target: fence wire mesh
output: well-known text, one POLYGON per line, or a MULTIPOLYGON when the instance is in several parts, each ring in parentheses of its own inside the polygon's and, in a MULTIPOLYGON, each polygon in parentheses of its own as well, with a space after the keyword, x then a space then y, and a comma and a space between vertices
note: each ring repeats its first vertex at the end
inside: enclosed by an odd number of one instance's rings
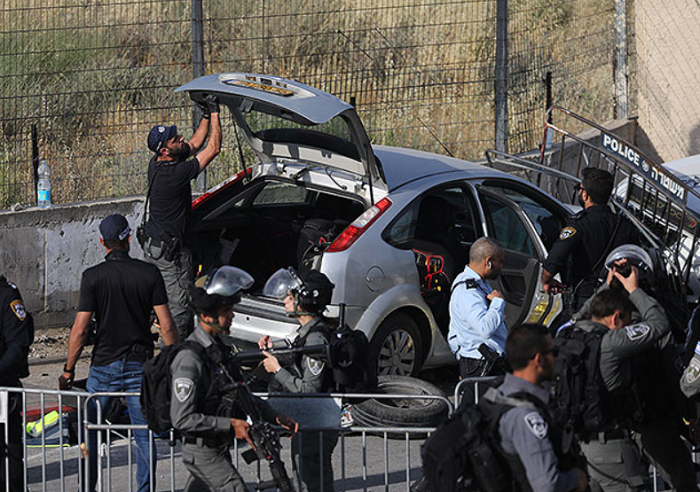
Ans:
MULTIPOLYGON (((553 102, 597 120, 613 117, 614 0, 248 0, 229 2, 212 0, 202 3, 203 73, 250 71, 296 79, 355 103, 374 143, 416 148, 468 159, 481 158, 485 149, 494 146, 494 102, 496 65, 497 2, 505 2, 509 12, 508 143, 510 152, 530 150, 539 141, 546 104, 545 73, 552 72, 553 102)), ((87 3, 74 0, 5 0, 0 10, 0 209, 36 203, 34 158, 45 158, 52 169, 52 196, 56 203, 145 194, 146 134, 157 123, 177 124, 187 139, 193 125, 193 108, 186 95, 171 91, 200 73, 195 52, 193 10, 199 0, 107 0, 87 3)), ((224 149, 209 171, 208 185, 216 184, 240 167, 229 117, 225 118, 224 149)))

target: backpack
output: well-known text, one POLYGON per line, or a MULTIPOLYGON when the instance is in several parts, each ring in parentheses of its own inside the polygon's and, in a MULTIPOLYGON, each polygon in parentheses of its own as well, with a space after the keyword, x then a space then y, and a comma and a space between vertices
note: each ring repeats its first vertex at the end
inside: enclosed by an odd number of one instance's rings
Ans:
POLYGON ((599 365, 601 341, 604 333, 596 332, 589 332, 570 326, 560 331, 555 340, 555 344, 559 351, 554 370, 554 394, 552 411, 554 418, 564 426, 564 431, 573 440, 573 434, 586 435, 603 430, 607 419, 604 411, 603 398, 606 391, 599 365))
POLYGON ((312 333, 321 332, 328 343, 328 349, 326 353, 326 362, 330 370, 326 372, 325 389, 343 388, 346 392, 359 393, 373 391, 377 386, 377 377, 375 365, 368 358, 369 341, 363 332, 351 329, 345 324, 334 330, 324 324, 315 324, 303 337, 299 337, 293 342, 292 348, 303 347, 307 337, 312 333))
POLYGON ((140 397, 141 410, 149 429, 157 433, 165 432, 172 428, 172 423, 170 417, 170 409, 172 390, 172 378, 170 367, 176 355, 183 349, 196 351, 202 360, 208 360, 205 350, 200 344, 190 341, 186 341, 179 344, 166 346, 155 356, 145 362, 142 367, 142 383, 140 397))
POLYGON ((502 396, 495 388, 490 388, 477 406, 464 400, 459 408, 442 424, 434 431, 421 447, 424 477, 431 492, 511 492, 517 481, 500 444, 500 437, 498 428, 501 417, 514 406, 522 406, 537 409, 538 405, 524 394, 518 394, 507 397, 502 396))

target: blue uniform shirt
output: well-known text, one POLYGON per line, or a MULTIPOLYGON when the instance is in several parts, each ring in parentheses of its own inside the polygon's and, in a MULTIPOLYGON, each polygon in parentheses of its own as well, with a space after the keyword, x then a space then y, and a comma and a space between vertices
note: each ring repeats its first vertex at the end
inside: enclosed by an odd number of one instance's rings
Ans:
POLYGON ((503 355, 507 333, 504 315, 505 301, 499 297, 490 301, 485 297, 493 291, 490 285, 468 266, 456 277, 449 305, 450 317, 450 323, 448 337, 448 342, 452 351, 460 358, 466 357, 477 359, 483 358, 477 348, 483 343, 496 352, 503 355), (476 282, 476 287, 470 288, 465 283, 457 284, 471 279, 476 282))

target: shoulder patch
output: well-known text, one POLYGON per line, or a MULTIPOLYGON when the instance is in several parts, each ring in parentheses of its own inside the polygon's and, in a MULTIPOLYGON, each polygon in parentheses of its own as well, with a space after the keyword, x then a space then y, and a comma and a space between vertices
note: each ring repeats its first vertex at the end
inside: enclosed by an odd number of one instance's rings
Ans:
POLYGON ((16 316, 20 321, 24 321, 26 318, 26 311, 24 306, 21 300, 15 300, 10 303, 10 307, 16 316))
POLYGON ((314 376, 318 376, 323 370, 325 363, 319 360, 311 358, 312 357, 307 357, 307 365, 309 369, 314 376))
POLYGON ((574 227, 570 226, 567 226, 561 230, 559 237, 560 240, 566 240, 570 238, 575 235, 577 231, 574 227))
POLYGON ((544 439, 547 435, 548 428, 547 424, 543 418, 538 412, 532 412, 525 415, 524 419, 527 426, 530 431, 539 439, 544 439))
POLYGON ((693 357, 690 362, 684 373, 685 382, 688 384, 692 384, 696 382, 700 376, 700 361, 695 357, 693 357))
POLYGON ((179 402, 183 402, 188 399, 191 394, 194 386, 193 381, 187 378, 178 378, 173 381, 173 391, 175 395, 179 402))
POLYGON ((625 327, 626 334, 628 338, 632 341, 638 340, 648 334, 650 330, 649 326, 642 324, 636 324, 634 325, 630 325, 625 327))

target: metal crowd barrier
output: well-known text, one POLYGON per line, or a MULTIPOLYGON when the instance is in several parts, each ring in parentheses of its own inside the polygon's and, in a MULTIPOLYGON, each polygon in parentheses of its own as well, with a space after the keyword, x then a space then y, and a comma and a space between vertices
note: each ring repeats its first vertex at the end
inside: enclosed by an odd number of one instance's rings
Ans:
MULTIPOLYGON (((122 397, 137 395, 133 393, 97 393, 17 388, 0 388, 0 424, 7 424, 9 395, 18 394, 21 399, 21 419, 23 428, 22 451, 26 489, 33 491, 85 491, 88 480, 88 463, 79 444, 86 443, 87 431, 97 431, 97 448, 86 451, 98 453, 97 492, 136 490, 136 450, 132 431, 147 427, 112 423, 104 419, 103 410, 98 406, 94 423, 88 417, 88 403, 99 396, 122 397)), ((333 455, 334 489, 338 491, 372 490, 409 491, 411 484, 421 476, 420 444, 435 429, 431 427, 363 427, 355 425, 345 428, 340 426, 341 398, 369 398, 395 400, 442 400, 450 413, 454 410, 451 403, 446 397, 421 395, 318 394, 257 394, 274 400, 273 407, 282 406, 282 400, 307 401, 304 412, 322 408, 327 418, 330 413, 326 408, 336 408, 337 424, 331 427, 327 425, 302 427, 295 439, 303 439, 306 432, 318 432, 319 443, 326 432, 339 432, 339 439, 333 455)), ((150 440, 151 458, 154 450, 158 451, 156 474, 152 479, 152 490, 182 490, 189 475, 180 458, 181 444, 171 435, 150 440)), ((266 463, 256 462, 248 465, 239 455, 249 447, 234 442, 231 447, 234 464, 250 488, 271 477, 266 463)), ((289 438, 283 438, 282 460, 297 490, 300 485, 293 473, 289 438)), ((286 409, 281 411, 301 421, 303 417, 286 409)), ((9 479, 0 488, 10 492, 9 479)), ((8 439, 8 426, 4 425, 4 438, 8 439)), ((9 459, 5 457, 5 470, 9 465, 9 459)))

